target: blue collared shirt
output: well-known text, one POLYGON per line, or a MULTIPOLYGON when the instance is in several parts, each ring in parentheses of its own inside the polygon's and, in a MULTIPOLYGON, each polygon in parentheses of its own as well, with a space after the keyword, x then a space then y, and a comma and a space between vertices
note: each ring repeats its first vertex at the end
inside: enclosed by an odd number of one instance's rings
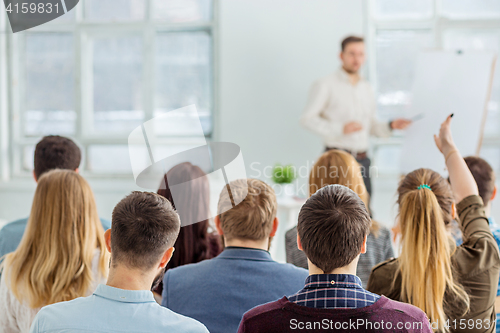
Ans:
POLYGON ((344 309, 360 308, 374 304, 380 297, 380 296, 367 291, 362 287, 361 281, 358 276, 347 274, 318 274, 310 275, 306 280, 305 287, 295 295, 288 297, 289 301, 303 306, 315 308, 344 309))
POLYGON ((52 332, 66 332, 77 331, 81 333, 88 332, 151 332, 208 333, 206 327, 196 320, 178 314, 157 304, 151 291, 143 290, 124 290, 100 284, 92 296, 75 299, 71 301, 52 304, 41 309, 33 321, 30 331, 31 333, 52 332))

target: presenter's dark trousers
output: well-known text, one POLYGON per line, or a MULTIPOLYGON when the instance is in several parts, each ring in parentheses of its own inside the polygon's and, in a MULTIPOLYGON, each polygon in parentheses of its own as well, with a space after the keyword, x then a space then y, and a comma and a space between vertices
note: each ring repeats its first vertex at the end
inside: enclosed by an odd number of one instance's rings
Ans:
POLYGON ((326 147, 325 152, 334 149, 342 150, 347 152, 355 157, 357 161, 360 165, 362 168, 361 170, 366 189, 371 199, 372 189, 370 175, 370 169, 371 161, 367 156, 366 152, 354 154, 350 151, 349 150, 331 147, 326 147))

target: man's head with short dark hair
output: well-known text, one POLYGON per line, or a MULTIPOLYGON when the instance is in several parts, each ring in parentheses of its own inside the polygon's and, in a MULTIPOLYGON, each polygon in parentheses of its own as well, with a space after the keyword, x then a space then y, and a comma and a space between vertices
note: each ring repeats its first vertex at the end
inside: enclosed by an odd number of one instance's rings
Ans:
POLYGON ((342 185, 328 185, 319 190, 308 199, 299 212, 297 228, 301 246, 309 261, 325 273, 331 272, 335 269, 347 266, 360 254, 366 236, 368 235, 371 223, 371 219, 364 203, 355 192, 342 185))
POLYGON ((361 37, 355 36, 349 36, 345 38, 344 38, 341 43, 341 50, 343 53, 346 49, 347 45, 351 44, 352 43, 363 43, 364 41, 365 40, 361 37))
POLYGON ((360 68, 364 64, 365 60, 365 49, 364 45, 363 38, 354 36, 349 36, 342 41, 341 46, 342 50, 340 54, 340 58, 342 62, 342 66, 343 70, 351 75, 358 75, 360 68))
POLYGON ((134 191, 116 205, 112 213, 111 242, 112 265, 125 264, 130 268, 148 270, 153 268, 159 262, 166 251, 174 245, 180 230, 180 219, 170 202, 165 198, 155 193, 134 191))
POLYGON ((489 163, 483 159, 479 157, 474 156, 464 157, 464 159, 475 180, 478 187, 479 195, 482 199, 485 206, 490 202, 495 191, 495 184, 496 178, 495 173, 493 169, 489 163))
POLYGON ((36 146, 34 156, 34 175, 36 179, 39 179, 42 174, 53 169, 66 169, 75 171, 79 167, 81 160, 81 153, 80 149, 71 139, 60 136, 45 136, 36 146))

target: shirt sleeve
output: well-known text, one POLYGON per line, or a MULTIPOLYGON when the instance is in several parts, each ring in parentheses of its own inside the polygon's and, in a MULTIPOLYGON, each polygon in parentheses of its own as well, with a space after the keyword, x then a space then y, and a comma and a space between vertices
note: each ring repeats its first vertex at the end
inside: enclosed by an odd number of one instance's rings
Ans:
POLYGON ((463 199, 457 206, 457 211, 459 218, 459 222, 463 237, 463 242, 457 255, 457 262, 462 266, 463 274, 477 274, 482 271, 491 270, 491 274, 495 273, 498 281, 498 275, 500 264, 500 256, 497 243, 490 229, 487 217, 486 218, 482 200, 478 195, 473 195, 463 199), (497 267, 496 269, 492 270, 493 267, 497 267))
POLYGON ((475 194, 465 198, 457 204, 457 211, 459 218, 459 222, 464 244, 466 243, 470 244, 475 242, 478 238, 486 238, 496 244, 495 240, 490 230, 489 223, 484 210, 482 199, 475 194))
POLYGON ((369 90, 370 106, 370 134, 377 137, 387 137, 391 136, 392 132, 389 122, 383 122, 379 121, 376 115, 376 100, 375 95, 372 88, 370 86, 369 90))
MULTIPOLYGON (((498 246, 492 234, 484 209, 482 200, 478 195, 473 195, 463 199, 457 206, 460 227, 463 235, 463 243, 458 247, 453 256, 457 271, 465 288, 474 298, 475 302, 471 303, 471 309, 464 318, 468 320, 482 320, 483 324, 487 320, 494 324, 495 319, 495 311, 493 311, 498 285, 500 268, 500 256, 498 246)), ((471 330, 471 332, 478 332, 481 330, 471 330)))
POLYGON ((322 113, 327 106, 330 92, 328 86, 325 82, 320 80, 315 82, 311 87, 307 104, 305 109, 300 119, 302 126, 311 131, 323 137, 334 138, 339 137, 343 135, 343 128, 344 124, 340 122, 332 122, 322 117, 322 113))

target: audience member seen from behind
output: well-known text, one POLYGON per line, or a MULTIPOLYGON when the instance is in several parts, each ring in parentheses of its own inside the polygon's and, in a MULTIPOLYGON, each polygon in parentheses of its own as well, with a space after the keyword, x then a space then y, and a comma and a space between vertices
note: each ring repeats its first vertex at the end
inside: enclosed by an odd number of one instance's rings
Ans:
MULTIPOLYGON (((198 166, 192 165, 189 161, 175 166, 167 172, 157 193, 168 199, 181 217, 181 229, 174 246, 176 250, 166 267, 166 270, 191 263, 196 263, 206 259, 210 259, 218 255, 222 250, 221 237, 215 232, 209 232, 210 200, 210 192, 209 183, 205 173, 198 166), (173 194, 170 184, 176 185, 183 184, 175 187, 175 197, 173 194)), ((161 295, 163 286, 162 281, 155 292, 161 295)))
POLYGON ((295 294, 254 308, 244 314, 238 333, 290 332, 303 331, 313 332, 328 331, 357 332, 432 332, 426 315, 418 308, 408 304, 397 302, 364 290, 356 273, 360 254, 365 253, 371 220, 365 205, 356 193, 344 186, 338 185, 329 185, 320 189, 308 199, 299 212, 297 244, 308 258, 309 275, 302 290, 295 294))
POLYGON ((402 236, 402 248, 399 258, 383 262, 372 270, 367 289, 394 299, 410 303, 422 309, 430 318, 432 327, 441 332, 493 332, 495 328, 495 318, 494 303, 499 280, 500 262, 498 246, 490 230, 482 201, 478 194, 478 188, 470 171, 454 143, 450 129, 451 115, 441 126, 439 136, 435 136, 436 145, 443 154, 450 178, 451 190, 447 181, 434 171, 426 169, 418 169, 407 175, 401 182, 398 189, 399 223, 402 236), (456 209, 463 236, 463 244, 456 248, 446 227, 453 218, 455 207, 453 202, 458 202, 456 209))
POLYGON ((295 292, 301 288, 307 275, 307 271, 289 264, 276 263, 271 257, 268 251, 270 242, 278 227, 276 196, 272 188, 260 180, 252 179, 234 180, 224 187, 220 195, 218 206, 218 215, 215 219, 215 224, 219 234, 223 236, 226 247, 220 255, 212 259, 171 269, 165 273, 162 305, 166 306, 174 311, 196 319, 205 324, 211 332, 236 332, 243 313, 258 305, 275 300, 295 292), (234 201, 239 203, 233 207, 234 201))
MULTIPOLYGON (((357 193, 368 209, 369 195, 365 187, 361 167, 352 155, 346 152, 339 150, 330 150, 322 154, 312 169, 309 176, 309 196, 313 195, 316 191, 327 185, 336 184, 345 186, 357 193)), ((363 288, 367 284, 370 273, 373 266, 390 258, 394 257, 390 231, 373 219, 367 241, 367 250, 366 254, 361 255, 358 262, 357 273, 362 282, 363 288)), ((287 262, 291 263, 299 267, 308 268, 307 258, 303 251, 300 251, 297 246, 297 226, 286 232, 286 248, 287 262)))
POLYGON ((0 331, 4 333, 28 332, 33 319, 41 307, 55 303, 89 295, 94 291, 98 283, 105 281, 108 271, 108 256, 104 248, 104 232, 98 216, 93 194, 87 182, 73 170, 52 170, 42 175, 39 179, 26 229, 20 244, 14 252, 7 254, 2 264, 2 273, 0 285, 0 331))
POLYGON ((105 232, 105 246, 111 253, 110 273, 106 285, 100 284, 91 296, 48 306, 42 309, 35 319, 31 328, 32 333, 44 332, 48 333, 77 332, 172 332, 208 333, 207 329, 197 321, 177 314, 159 305, 155 302, 151 288, 161 280, 165 268, 174 251, 173 245, 181 228, 179 218, 169 201, 156 193, 133 192, 118 203, 112 213, 112 229, 105 232))
MULTIPOLYGON (((58 136, 45 136, 36 146, 34 156, 34 167, 33 176, 36 182, 45 173, 54 169, 64 169, 78 172, 78 170, 81 160, 81 152, 78 146, 69 138, 58 136)), ((0 257, 15 250, 19 244, 28 223, 28 218, 23 218, 7 224, 0 230, 0 257)), ((105 231, 110 228, 110 222, 101 218, 102 225, 105 231)), ((24 211, 21 216, 27 214, 24 211)))

